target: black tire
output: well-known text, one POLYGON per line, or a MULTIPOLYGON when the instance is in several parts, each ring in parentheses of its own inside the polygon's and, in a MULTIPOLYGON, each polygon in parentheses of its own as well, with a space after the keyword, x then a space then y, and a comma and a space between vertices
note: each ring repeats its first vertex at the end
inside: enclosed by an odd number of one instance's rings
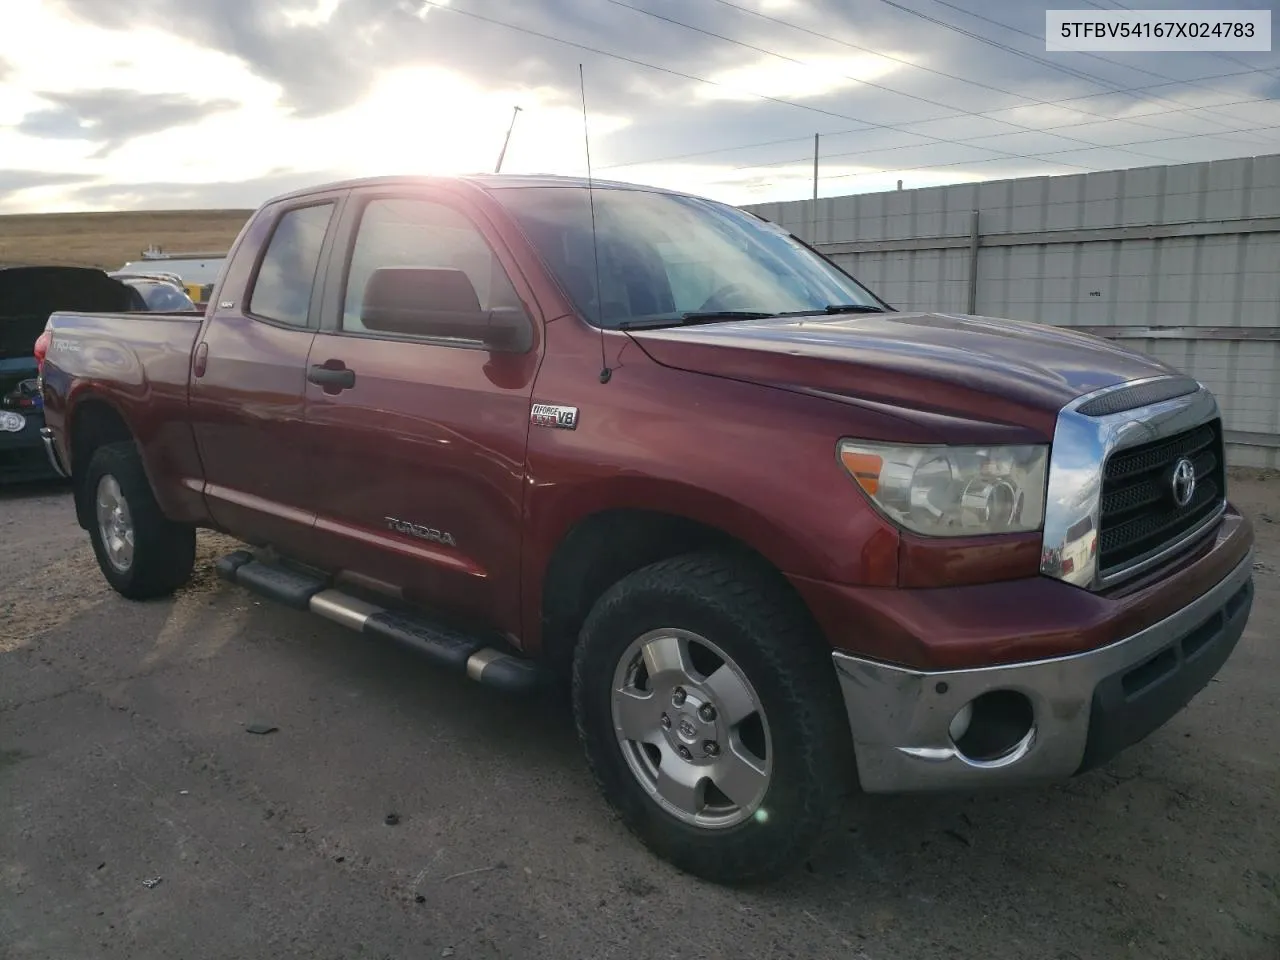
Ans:
POLYGON ((156 501, 136 448, 131 441, 100 446, 91 457, 80 493, 86 505, 91 540, 102 574, 116 591, 129 599, 142 600, 168 595, 189 581, 194 567, 195 551, 195 530, 192 526, 176 523, 165 517, 156 501), (100 481, 107 476, 114 478, 128 507, 134 537, 132 558, 123 570, 111 561, 98 519, 97 502, 100 481))
POLYGON ((576 727, 600 791, 632 831, 653 851, 687 872, 718 883, 741 884, 775 880, 803 861, 842 809, 857 785, 851 737, 829 649, 800 603, 775 577, 745 558, 718 553, 699 553, 659 562, 626 577, 600 597, 584 625, 574 657, 573 688, 576 727), (629 644, 649 631, 666 628, 687 630, 711 641, 732 658, 753 686, 769 725, 773 771, 761 805, 768 818, 757 815, 734 826, 710 829, 687 823, 663 809, 640 783, 626 760, 613 728, 612 697, 615 671, 629 644))

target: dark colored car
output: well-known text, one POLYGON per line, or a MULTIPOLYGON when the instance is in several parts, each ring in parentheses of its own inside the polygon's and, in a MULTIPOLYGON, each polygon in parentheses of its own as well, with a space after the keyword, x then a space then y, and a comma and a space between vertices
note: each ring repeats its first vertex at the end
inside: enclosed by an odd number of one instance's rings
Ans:
POLYGON ((51 313, 57 310, 136 310, 142 301, 127 287, 111 279, 99 269, 59 266, 0 266, 0 482, 43 479, 57 476, 39 432, 44 425, 43 402, 33 348, 51 313))
POLYGON ((197 306, 179 283, 165 278, 121 273, 115 273, 111 275, 133 288, 140 294, 148 311, 174 313, 196 311, 197 306))
POLYGON ((116 272, 122 274, 145 274, 152 271, 162 271, 178 276, 187 294, 200 309, 208 302, 214 283, 226 261, 226 255, 221 253, 167 253, 147 251, 141 260, 127 262, 116 272))
POLYGON ((1066 778, 1100 763, 1159 727, 1210 681, 1241 636, 1252 605, 1253 527, 1227 500, 1221 415, 1208 389, 1151 358, 1065 329, 981 317, 897 312, 783 229, 725 205, 662 190, 552 178, 481 177, 454 180, 388 179, 331 184, 268 202, 241 232, 206 316, 55 313, 40 340, 48 427, 106 579, 126 597, 169 593, 192 574, 196 527, 217 528, 253 545, 218 562, 225 579, 369 635, 397 641, 478 682, 514 692, 559 676, 571 689, 579 734, 598 784, 629 826, 659 854, 704 877, 730 882, 772 877, 803 858, 854 791, 965 790, 1066 778))

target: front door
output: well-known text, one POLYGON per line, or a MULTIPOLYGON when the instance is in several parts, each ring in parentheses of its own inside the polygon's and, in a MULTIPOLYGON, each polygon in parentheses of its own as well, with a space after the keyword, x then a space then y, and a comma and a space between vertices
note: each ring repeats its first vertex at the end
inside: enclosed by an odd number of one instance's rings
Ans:
POLYGON ((254 543, 271 545, 288 555, 307 560, 312 548, 314 509, 303 436, 304 382, 318 314, 318 300, 313 297, 326 232, 337 207, 337 197, 307 199, 304 206, 285 207, 262 220, 270 238, 247 236, 229 269, 227 280, 204 325, 193 363, 190 399, 191 421, 205 471, 204 493, 213 519, 231 534, 254 543), (268 243, 259 263, 255 257, 264 239, 268 243))
POLYGON ((306 420, 317 507, 316 533, 330 568, 339 568, 356 580, 467 619, 479 620, 507 633, 518 630, 520 533, 531 394, 542 340, 532 298, 495 232, 481 214, 448 193, 353 193, 337 235, 326 290, 326 317, 312 347, 310 365, 350 371, 348 384, 307 384, 306 420), (496 354, 473 343, 373 332, 360 319, 366 282, 375 269, 394 266, 459 268, 470 278, 480 308, 521 307, 535 325, 534 347, 525 354, 496 354))

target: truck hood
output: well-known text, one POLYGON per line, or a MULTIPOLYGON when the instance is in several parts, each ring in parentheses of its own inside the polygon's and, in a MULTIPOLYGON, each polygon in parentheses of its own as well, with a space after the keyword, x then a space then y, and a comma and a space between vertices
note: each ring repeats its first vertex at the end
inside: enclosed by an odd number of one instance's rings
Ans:
POLYGON ((1050 440, 1060 408, 1080 395, 1130 380, 1175 373, 1163 363, 1092 336, 1030 322, 941 313, 889 313, 773 318, 631 332, 632 337, 654 361, 673 368, 822 395, 857 405, 888 409, 906 419, 936 419, 936 415, 1026 428, 1050 440))

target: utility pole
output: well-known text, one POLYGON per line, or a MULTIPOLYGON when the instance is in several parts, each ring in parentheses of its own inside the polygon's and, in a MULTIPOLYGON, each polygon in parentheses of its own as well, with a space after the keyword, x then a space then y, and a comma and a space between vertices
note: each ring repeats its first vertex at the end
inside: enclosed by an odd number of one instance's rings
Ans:
POLYGON ((515 106, 510 125, 495 167, 495 174, 500 173, 501 167, 506 153, 517 116, 521 111, 521 107, 515 106))
POLYGON ((813 182, 813 199, 816 203, 818 196, 819 158, 819 145, 820 135, 815 133, 814 145, 813 182))
POLYGON ((810 243, 817 244, 817 225, 818 213, 817 208, 819 168, 819 145, 820 135, 815 132, 814 145, 813 172, 813 187, 812 230, 810 243))

